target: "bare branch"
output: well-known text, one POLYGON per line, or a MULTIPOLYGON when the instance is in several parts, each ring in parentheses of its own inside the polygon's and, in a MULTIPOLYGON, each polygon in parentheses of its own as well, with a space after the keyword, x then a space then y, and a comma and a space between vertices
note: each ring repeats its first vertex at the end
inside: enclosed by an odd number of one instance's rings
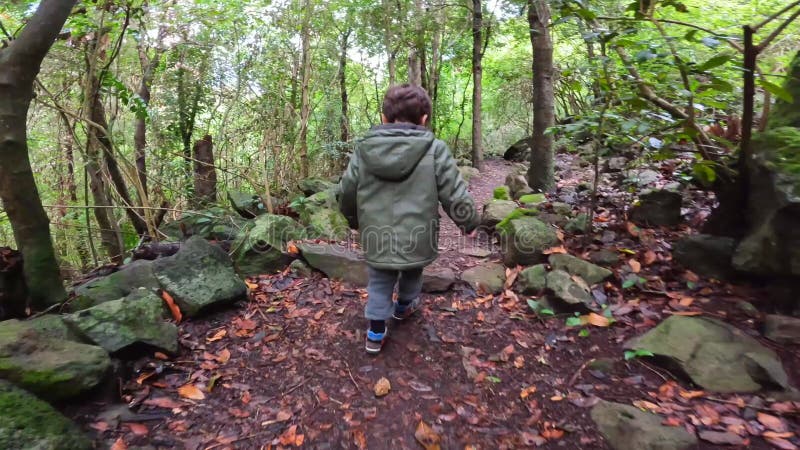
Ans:
MULTIPOLYGON (((784 29, 800 15, 800 9, 797 9, 788 19, 782 23, 768 36, 759 44, 756 47, 756 51, 759 53, 765 49, 784 29)), ((800 4, 800 2, 797 3, 800 4)))
POLYGON ((11 42, 6 50, 9 54, 9 60, 24 61, 25 72, 21 76, 33 77, 39 70, 40 63, 30 64, 29 61, 42 61, 59 34, 74 5, 77 0, 42 0, 34 14, 20 33, 19 37, 11 42))
POLYGON ((797 1, 788 5, 784 8, 769 17, 757 25, 753 26, 752 29, 755 32, 761 28, 777 18, 784 13, 799 5, 800 5, 800 1, 797 1))
MULTIPOLYGON (((681 21, 666 19, 658 19, 659 22, 683 26, 701 31, 724 40, 733 48, 740 52, 743 52, 743 47, 731 37, 697 25, 681 21)), ((619 21, 648 21, 650 20, 647 18, 617 17, 600 16, 602 17, 597 17, 598 20, 619 21)))

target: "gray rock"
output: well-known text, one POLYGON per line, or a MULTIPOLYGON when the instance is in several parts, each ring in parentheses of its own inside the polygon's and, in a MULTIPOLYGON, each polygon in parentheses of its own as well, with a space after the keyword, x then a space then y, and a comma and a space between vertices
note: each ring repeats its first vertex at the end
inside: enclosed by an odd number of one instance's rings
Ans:
POLYGON ((174 324, 164 321, 165 311, 163 300, 152 292, 142 289, 121 299, 110 301, 64 317, 65 321, 87 339, 111 353, 116 352, 136 344, 146 344, 168 353, 174 354, 178 353, 178 329, 174 324))
POLYGON ((223 250, 198 237, 192 237, 184 243, 175 255, 159 259, 153 262, 153 270, 162 288, 171 294, 185 316, 193 317, 201 313, 203 309, 214 305, 230 303, 246 295, 247 288, 242 280, 237 276, 230 258, 223 250))
POLYGON ((605 249, 601 249, 590 254, 590 259, 593 263, 601 265, 615 265, 620 261, 620 257, 618 252, 613 250, 605 249))
POLYGON ((587 230, 589 222, 589 216, 584 213, 580 213, 574 218, 568 221, 564 227, 564 231, 575 234, 583 234, 587 230))
POLYGON ((542 252, 559 244, 558 237, 553 227, 533 217, 526 216, 508 221, 500 230, 500 241, 505 265, 512 267, 518 265, 529 265, 544 262, 545 258, 542 252))
POLYGON ((294 274, 301 277, 310 277, 312 274, 312 270, 306 263, 299 259, 297 259, 288 264, 294 274))
POLYGON ((516 283, 518 290, 522 293, 528 295, 537 295, 546 289, 546 281, 547 271, 544 264, 539 264, 523 269, 518 275, 516 283))
POLYGON ((310 196, 316 193, 335 188, 335 184, 327 180, 320 178, 309 178, 298 181, 298 187, 305 196, 310 196))
POLYGON ((778 315, 766 315, 764 323, 764 334, 767 338, 776 342, 787 344, 800 344, 800 318, 778 315))
POLYGON ((521 162, 525 162, 530 160, 531 147, 530 147, 531 137, 525 137, 511 145, 504 153, 503 158, 508 161, 521 162))
POLYGON ((591 409, 591 418, 597 425, 600 432, 614 450, 680 450, 689 448, 697 445, 697 438, 690 434, 682 427, 670 427, 662 425, 663 419, 659 416, 639 409, 629 405, 601 401, 591 409))
POLYGON ((100 383, 106 376, 111 362, 108 355, 102 348, 55 337, 47 332, 38 330, 37 325, 27 321, 9 320, 0 322, 0 377, 8 380, 23 388, 49 400, 66 399, 88 391, 100 383))
POLYGON ((660 173, 656 171, 649 169, 644 169, 640 170, 632 170, 627 172, 626 175, 627 179, 640 187, 646 187, 654 185, 660 178, 660 173))
POLYGON ((232 246, 233 252, 232 258, 238 273, 243 276, 253 276, 282 270, 290 263, 291 259, 285 252, 287 243, 292 240, 299 240, 306 237, 305 229, 291 218, 286 216, 267 214, 263 214, 257 218, 247 227, 242 230, 232 246))
MULTIPOLYGON (((235 190, 228 190, 227 196, 232 208, 240 215, 245 218, 251 219, 268 212, 268 207, 259 195, 235 190)), ((283 205, 283 201, 275 197, 270 198, 273 210, 283 205)))
POLYGON ((506 200, 492 200, 484 205, 482 219, 482 225, 488 228, 493 228, 501 221, 510 214, 517 208, 517 204, 515 202, 506 200))
POLYGON ((656 327, 641 336, 632 339, 625 344, 625 348, 636 350, 648 350, 658 356, 668 358, 675 364, 696 384, 706 389, 719 392, 754 392, 763 389, 788 388, 788 378, 777 355, 741 330, 718 320, 702 317, 671 316, 656 327))
POLYGON ((153 289, 158 289, 160 285, 153 271, 152 261, 142 260, 137 260, 125 266, 120 270, 108 276, 92 280, 75 288, 76 297, 70 304, 70 310, 76 311, 94 306, 109 301, 121 298, 140 288, 153 289))
POLYGON ((479 247, 466 247, 459 249, 459 253, 469 256, 480 258, 484 258, 490 256, 492 252, 490 250, 479 247))
POLYGON ((93 448, 92 442, 88 439, 76 425, 44 401, 4 380, 0 380, 0 448, 8 450, 89 450, 93 448))
POLYGON ((456 274, 452 269, 444 267, 436 267, 428 266, 423 271, 423 283, 422 288, 423 292, 431 293, 435 293, 448 291, 457 280, 456 274))
POLYGON ((752 318, 759 318, 761 315, 760 311, 751 303, 746 301, 741 300, 736 302, 736 307, 746 315, 752 318))
POLYGON ((368 281, 368 272, 366 262, 360 252, 343 245, 323 243, 300 242, 297 246, 302 256, 310 266, 324 273, 330 278, 346 281, 358 286, 366 286, 368 281))
POLYGON ((627 159, 624 157, 612 157, 605 160, 603 164, 603 171, 609 173, 614 173, 621 172, 626 167, 627 163, 627 159))
POLYGON ((524 195, 533 194, 534 192, 529 186, 526 178, 524 175, 511 173, 507 176, 505 180, 505 184, 510 190, 511 197, 514 199, 517 199, 524 195))
POLYGON ((342 240, 346 239, 349 233, 349 225, 347 219, 339 210, 324 208, 311 212, 308 217, 307 224, 307 231, 308 237, 314 239, 337 240, 342 240))
POLYGON ((681 220, 681 213, 682 197, 680 193, 662 190, 656 190, 641 195, 638 204, 632 208, 631 215, 633 222, 643 226, 674 226, 679 224, 681 220))
POLYGON ((722 280, 730 278, 734 273, 732 262, 733 253, 736 245, 734 239, 726 237, 720 237, 702 234, 684 236, 674 245, 673 258, 684 267, 702 276, 710 277, 722 280))
POLYGON ((569 220, 569 218, 562 215, 552 213, 542 212, 537 215, 538 219, 547 224, 553 225, 557 226, 561 228, 565 227, 569 220))
POLYGON ((481 173, 476 168, 468 166, 460 166, 458 169, 463 179, 468 182, 473 178, 479 175, 481 173))
POLYGON ((553 305, 561 304, 560 310, 573 311, 589 311, 597 309, 594 303, 594 299, 588 290, 574 281, 569 273, 561 270, 553 270, 546 275, 546 286, 548 291, 553 295, 549 297, 559 302, 553 305))
POLYGON ((191 236, 198 236, 208 240, 231 240, 235 239, 240 229, 247 224, 247 220, 234 211, 219 207, 213 207, 198 211, 187 212, 178 220, 166 223, 158 229, 166 235, 169 241, 180 241, 191 236))
POLYGON ((505 268, 502 264, 487 262, 473 267, 464 271, 460 278, 467 283, 477 292, 485 292, 497 294, 503 291, 504 285, 506 279, 505 268))
POLYGON ((598 283, 605 280, 613 275, 612 271, 588 262, 574 256, 566 254, 553 254, 549 256, 549 262, 553 269, 566 271, 570 274, 579 276, 590 285, 598 283))
POLYGON ((551 205, 554 213, 563 216, 567 217, 572 215, 572 206, 567 203, 563 202, 552 202, 551 205))

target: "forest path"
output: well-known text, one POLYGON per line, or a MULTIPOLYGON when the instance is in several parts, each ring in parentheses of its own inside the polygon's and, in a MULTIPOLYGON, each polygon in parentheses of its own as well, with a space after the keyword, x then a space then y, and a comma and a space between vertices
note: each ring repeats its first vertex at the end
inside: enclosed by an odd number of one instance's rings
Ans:
MULTIPOLYGON (((141 371, 122 386, 123 397, 138 414, 109 421, 113 406, 91 405, 72 415, 101 441, 151 449, 416 449, 427 439, 442 442, 427 449, 609 448, 589 416, 590 407, 600 398, 627 404, 663 398, 665 385, 675 394, 678 388, 664 373, 638 361, 622 361, 622 342, 655 324, 668 299, 656 296, 643 301, 626 298, 612 283, 605 286, 610 301, 620 306, 615 327, 583 329, 565 326, 564 317, 547 320, 532 314, 524 299, 508 295, 480 296, 461 283, 442 295, 424 295, 422 311, 403 323, 390 323, 388 342, 379 356, 364 354, 364 290, 315 274, 307 279, 287 272, 250 279, 250 301, 237 303, 237 307, 181 324, 182 356, 174 361, 151 357, 140 361, 141 371), (374 390, 383 377, 392 385, 388 394, 378 398, 374 390)), ((483 260, 498 260, 497 252, 483 259, 461 254, 459 245, 486 246, 486 240, 463 239, 449 219, 442 220, 442 255, 436 264, 451 267, 458 272, 483 260)), ((571 155, 558 155, 559 189, 552 199, 570 199, 589 170, 571 155)), ((479 205, 491 197, 493 188, 502 184, 512 164, 493 159, 469 187, 479 205)), ((564 244, 578 256, 600 245, 612 248, 620 244, 644 252, 639 243, 630 241, 622 221, 602 234, 615 233, 614 242, 586 244, 585 240, 568 237, 564 244)), ((682 404, 675 414, 704 414, 712 408, 721 416, 742 398, 720 395, 721 404, 699 398, 670 400, 682 404)), ((700 306, 712 314, 736 310, 732 305, 743 295, 712 285, 698 285, 709 290, 710 303, 700 306)), ((762 440, 752 441, 748 448, 771 448, 762 440)), ((667 259, 658 272, 671 273, 667 259)), ((697 448, 721 448, 703 441, 697 448)), ((783 361, 794 367, 790 354, 783 361)))

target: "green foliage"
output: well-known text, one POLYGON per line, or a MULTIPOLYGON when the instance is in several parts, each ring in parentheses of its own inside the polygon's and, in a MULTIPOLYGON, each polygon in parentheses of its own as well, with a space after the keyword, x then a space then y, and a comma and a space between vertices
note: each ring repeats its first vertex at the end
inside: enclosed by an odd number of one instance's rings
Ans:
POLYGON ((531 299, 527 299, 527 303, 529 307, 535 314, 545 316, 551 316, 556 315, 552 309, 543 307, 543 305, 538 301, 531 299))
POLYGON ((493 190, 493 198, 497 200, 511 200, 510 195, 510 191, 509 187, 504 185, 497 187, 493 190))
POLYGON ((638 349, 636 350, 626 350, 624 353, 624 359, 627 361, 635 358, 646 357, 651 357, 656 356, 652 352, 642 349, 638 349))
POLYGON ((534 216, 538 214, 538 210, 530 208, 517 208, 497 224, 495 228, 501 233, 506 233, 509 225, 511 221, 524 217, 529 216, 534 216))

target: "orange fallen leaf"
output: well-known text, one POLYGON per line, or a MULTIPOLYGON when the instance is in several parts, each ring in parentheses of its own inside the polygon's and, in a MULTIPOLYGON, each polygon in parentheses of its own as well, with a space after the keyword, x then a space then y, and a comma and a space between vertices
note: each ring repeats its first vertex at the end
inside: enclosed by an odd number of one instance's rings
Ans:
POLYGON ((678 427, 682 424, 679 418, 672 416, 670 416, 665 419, 662 423, 663 425, 671 427, 678 427))
POLYGON ((692 297, 683 297, 679 302, 680 305, 685 307, 689 307, 694 301, 694 298, 692 297))
POLYGON ((631 222, 627 222, 626 224, 626 228, 629 234, 634 237, 638 237, 640 233, 640 229, 633 223, 631 222))
POLYGON ((115 441, 110 450, 127 450, 128 448, 122 437, 120 437, 115 441))
POLYGON ((423 446, 425 450, 440 450, 441 437, 429 426, 424 421, 420 421, 415 431, 415 439, 423 446))
POLYGON ((587 317, 587 322, 592 325, 599 327, 606 327, 610 326, 611 322, 608 318, 602 315, 591 312, 587 317))
POLYGON ((644 255, 644 265, 650 265, 654 263, 657 259, 657 256, 655 252, 651 250, 647 250, 644 255))
POLYGON ((639 273, 641 270, 641 263, 635 259, 629 259, 628 264, 631 268, 634 274, 635 273, 639 273))
POLYGON ((781 438, 765 438, 769 443, 775 447, 781 450, 797 450, 798 447, 786 440, 781 438))
POLYGON ((525 363, 524 357, 520 355, 520 356, 515 357, 513 365, 518 369, 520 369, 524 367, 524 363, 525 363))
POLYGON ((787 431, 786 425, 780 418, 764 413, 761 412, 757 413, 757 421, 772 431, 781 433, 787 431))
POLYGON ((559 402, 564 400, 563 396, 559 395, 555 395, 551 397, 550 400, 554 402, 559 402))
POLYGON ((178 392, 180 396, 186 398, 196 400, 201 400, 205 399, 205 394, 196 386, 192 384, 186 384, 178 388, 178 392))
POLYGON ((680 396, 686 399, 692 399, 701 397, 705 395, 705 392, 701 390, 689 391, 685 391, 681 390, 680 392, 680 396))
POLYGON ((367 447, 367 442, 365 434, 362 430, 355 430, 353 433, 353 438, 355 442, 356 446, 359 450, 367 450, 368 446, 367 447))
POLYGON ((169 357, 165 354, 161 352, 155 352, 154 355, 155 358, 161 360, 169 360, 169 357))
POLYGON ((152 371, 150 372, 146 372, 136 378, 136 383, 140 385, 146 380, 156 374, 156 371, 152 371))
POLYGON ((228 362, 230 360, 231 354, 229 350, 227 349, 223 349, 219 354, 215 356, 215 360, 218 362, 223 364, 228 362))
POLYGON ((89 427, 99 432, 100 433, 107 431, 110 427, 108 423, 104 421, 99 421, 89 425, 89 427))
POLYGON ((298 248, 294 242, 290 241, 287 244, 287 253, 295 255, 301 254, 298 248))
POLYGON ((133 434, 137 436, 146 436, 149 434, 149 430, 147 426, 139 423, 126 423, 126 424, 133 434))
POLYGON ((558 246, 552 247, 543 251, 542 254, 546 255, 555 254, 566 254, 568 253, 564 246, 562 245, 563 246, 558 246))
POLYGON ((288 420, 292 417, 292 412, 287 410, 279 410, 277 414, 276 413, 276 418, 275 420, 279 422, 284 422, 288 420))
POLYGON ((255 290, 258 288, 258 284, 249 282, 250 281, 245 281, 245 283, 248 289, 251 290, 255 290))
POLYGON ((184 406, 184 405, 170 398, 166 397, 159 397, 155 398, 148 399, 143 402, 145 405, 158 407, 162 408, 171 409, 180 408, 184 406))
POLYGON ((176 304, 173 298, 167 291, 161 290, 161 296, 164 301, 167 305, 176 323, 180 323, 182 319, 182 314, 179 307, 176 304))
POLYGON ((296 441, 297 435, 296 430, 297 432, 297 425, 292 425, 281 434, 279 438, 280 445, 294 445, 296 441))
POLYGON ((521 390, 520 395, 520 399, 525 399, 530 395, 536 392, 538 388, 534 385, 525 388, 521 390))
POLYGON ((795 434, 792 432, 782 432, 766 431, 762 433, 762 437, 769 439, 771 438, 774 439, 786 439, 794 437, 795 434))
POLYGON ((674 311, 670 314, 681 316, 695 316, 700 315, 703 313, 700 311, 674 311))
POLYGON ((223 329, 220 329, 212 336, 206 339, 208 343, 209 342, 213 342, 221 340, 221 339, 227 335, 227 330, 223 329))
POLYGON ((391 389, 391 385, 390 381, 386 378, 382 376, 376 383, 374 387, 374 392, 377 397, 382 397, 388 394, 391 389))

